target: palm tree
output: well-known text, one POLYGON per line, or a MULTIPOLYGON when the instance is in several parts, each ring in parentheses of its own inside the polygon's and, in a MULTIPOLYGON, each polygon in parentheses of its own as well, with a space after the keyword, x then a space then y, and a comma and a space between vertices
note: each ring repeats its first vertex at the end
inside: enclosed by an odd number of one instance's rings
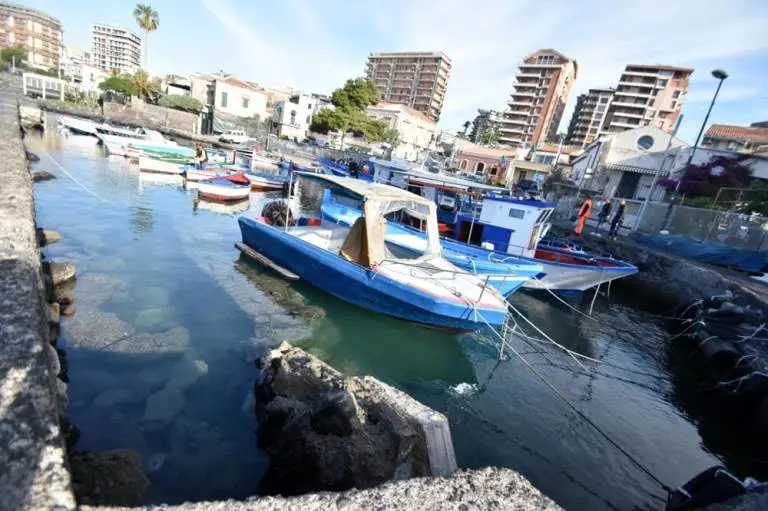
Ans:
POLYGON ((157 30, 159 23, 159 17, 158 12, 153 9, 150 5, 144 4, 137 4, 136 8, 134 9, 133 14, 140 28, 144 30, 145 35, 144 42, 143 68, 147 69, 147 43, 149 31, 150 32, 157 30))
POLYGON ((463 125, 464 130, 463 131, 464 135, 466 135, 467 131, 469 128, 471 124, 471 122, 469 121, 465 121, 465 122, 463 125))
POLYGON ((134 86, 135 91, 135 95, 145 100, 150 99, 152 88, 150 81, 149 75, 144 69, 138 69, 131 80, 134 86))

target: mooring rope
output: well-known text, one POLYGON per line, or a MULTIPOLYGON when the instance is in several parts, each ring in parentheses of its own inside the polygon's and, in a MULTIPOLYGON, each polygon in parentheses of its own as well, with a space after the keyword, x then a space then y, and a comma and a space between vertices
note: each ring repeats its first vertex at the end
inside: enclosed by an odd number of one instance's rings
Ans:
MULTIPOLYGON (((664 483, 639 461, 635 458, 616 441, 604 431, 591 419, 575 405, 553 384, 539 371, 529 362, 509 343, 507 343, 502 339, 505 346, 509 348, 522 363, 530 370, 560 399, 574 412, 586 422, 638 468, 668 493, 672 493, 674 489, 664 483)), ((499 333, 489 324, 479 311, 478 315, 482 320, 496 335, 500 337, 499 333)))
POLYGON ((78 180, 71 174, 41 146, 35 145, 35 149, 39 150, 56 165, 57 168, 59 169, 81 188, 94 197, 103 202, 107 202, 106 200, 83 184, 78 180))

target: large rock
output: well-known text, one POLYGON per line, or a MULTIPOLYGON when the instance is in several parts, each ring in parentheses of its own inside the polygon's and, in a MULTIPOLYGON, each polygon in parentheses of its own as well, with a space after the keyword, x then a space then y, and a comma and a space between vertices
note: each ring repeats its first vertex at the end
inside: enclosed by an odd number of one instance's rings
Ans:
POLYGON ((44 263, 44 269, 50 273, 54 286, 60 285, 72 279, 76 276, 76 268, 73 263, 65 262, 50 262, 48 263, 44 263))
POLYGON ((56 176, 46 171, 36 171, 32 173, 32 178, 33 182, 38 182, 51 180, 56 178, 56 176))
POLYGON ((263 493, 298 494, 313 491, 371 487, 392 479, 433 475, 447 475, 455 470, 455 460, 448 425, 445 417, 373 378, 345 378, 332 368, 298 348, 284 343, 261 358, 262 373, 255 389, 257 414, 259 419, 259 442, 270 456, 270 466, 261 483, 263 493))
POLYGON ((149 487, 149 483, 142 469, 142 459, 139 453, 126 450, 115 450, 104 452, 82 452, 74 453, 70 458, 70 464, 72 475, 72 486, 78 503, 86 505, 107 506, 135 506, 140 504, 144 495, 149 487))
POLYGON ((38 236, 38 240, 41 246, 50 245, 56 243, 61 240, 61 234, 54 230, 39 228, 37 231, 38 236))

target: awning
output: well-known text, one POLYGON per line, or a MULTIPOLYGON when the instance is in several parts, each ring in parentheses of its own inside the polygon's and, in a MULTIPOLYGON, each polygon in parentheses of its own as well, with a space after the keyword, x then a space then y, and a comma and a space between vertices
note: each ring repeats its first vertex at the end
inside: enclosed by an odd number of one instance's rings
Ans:
MULTIPOLYGON (((659 169, 641 167, 628 165, 614 164, 609 164, 602 167, 607 170, 623 172, 630 172, 649 175, 654 175, 659 169)), ((668 176, 669 172, 667 171, 663 171, 658 175, 663 176, 668 176)))

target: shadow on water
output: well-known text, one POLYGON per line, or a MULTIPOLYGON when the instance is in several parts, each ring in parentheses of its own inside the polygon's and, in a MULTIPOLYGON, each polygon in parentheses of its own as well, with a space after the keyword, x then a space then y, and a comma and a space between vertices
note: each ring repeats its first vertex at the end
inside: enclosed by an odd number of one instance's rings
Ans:
POLYGON ((289 283, 252 263, 244 255, 236 262, 236 268, 260 289, 265 290, 279 303, 300 316, 310 316, 312 329, 310 337, 293 343, 318 357, 346 375, 372 375, 384 381, 408 388, 422 382, 440 381, 448 385, 475 381, 473 369, 466 357, 456 337, 367 311, 330 296, 303 282, 289 283), (303 298, 302 303, 284 298, 289 295, 282 290, 288 287, 298 291, 303 298))

